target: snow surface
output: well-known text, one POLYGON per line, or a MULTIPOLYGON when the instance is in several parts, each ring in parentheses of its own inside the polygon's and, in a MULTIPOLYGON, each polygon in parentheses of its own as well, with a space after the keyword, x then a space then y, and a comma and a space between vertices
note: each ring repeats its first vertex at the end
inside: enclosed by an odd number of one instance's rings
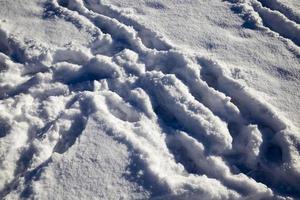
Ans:
POLYGON ((1 0, 0 6, 0 199, 199 199, 203 200, 278 199, 300 199, 300 92, 300 5, 298 0, 229 0, 225 1, 167 0, 104 0, 46 0, 16 1, 1 0))

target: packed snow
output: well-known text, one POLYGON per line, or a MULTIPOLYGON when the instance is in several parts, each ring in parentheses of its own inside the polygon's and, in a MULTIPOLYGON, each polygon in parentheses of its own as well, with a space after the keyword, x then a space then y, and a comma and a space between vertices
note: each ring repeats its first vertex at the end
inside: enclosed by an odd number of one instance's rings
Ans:
POLYGON ((300 198, 300 43, 300 3, 296 0, 185 0, 46 0, 16 1, 2 0, 0 4, 0 199, 115 199, 242 200, 287 200, 300 198))

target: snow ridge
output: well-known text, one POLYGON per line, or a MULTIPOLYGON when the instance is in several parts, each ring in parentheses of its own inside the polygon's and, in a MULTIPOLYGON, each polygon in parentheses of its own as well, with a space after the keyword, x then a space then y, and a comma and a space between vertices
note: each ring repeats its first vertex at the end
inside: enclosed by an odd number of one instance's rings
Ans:
MULTIPOLYGON (((16 190, 21 194, 36 181, 51 160, 54 154, 64 154, 79 140, 90 118, 95 119, 103 131, 125 144, 133 151, 138 153, 142 169, 163 192, 161 196, 151 196, 155 199, 278 199, 282 196, 300 197, 299 183, 300 177, 300 139, 296 134, 298 130, 288 120, 284 118, 270 105, 262 100, 256 92, 232 79, 224 67, 207 57, 177 49, 161 36, 141 25, 127 14, 110 5, 106 5, 93 0, 49 0, 45 7, 44 17, 49 20, 54 17, 60 17, 93 34, 95 38, 87 49, 77 49, 72 46, 54 50, 49 50, 31 41, 18 41, 4 30, 0 30, 0 89, 1 128, 0 141, 1 151, 0 198, 7 197, 16 190), (265 177, 277 177, 271 180, 265 177)), ((300 44, 299 24, 274 11, 254 3, 252 9, 258 13, 256 23, 268 24, 269 28, 298 45, 300 44), (289 30, 283 35, 282 29, 289 30), (284 22, 279 26, 277 21, 284 22)), ((27 195, 34 197, 35 193, 33 188, 27 195)))

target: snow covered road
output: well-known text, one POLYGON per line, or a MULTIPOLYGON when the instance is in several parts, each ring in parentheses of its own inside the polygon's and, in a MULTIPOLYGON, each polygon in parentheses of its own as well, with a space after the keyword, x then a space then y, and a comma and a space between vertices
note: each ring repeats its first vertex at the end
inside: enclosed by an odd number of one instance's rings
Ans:
POLYGON ((7 199, 209 199, 300 199, 300 119, 299 115, 300 101, 298 89, 300 85, 300 16, 297 1, 270 0, 220 1, 130 1, 65 0, 31 1, 27 3, 20 1, 0 1, 0 130, 0 198, 7 199))

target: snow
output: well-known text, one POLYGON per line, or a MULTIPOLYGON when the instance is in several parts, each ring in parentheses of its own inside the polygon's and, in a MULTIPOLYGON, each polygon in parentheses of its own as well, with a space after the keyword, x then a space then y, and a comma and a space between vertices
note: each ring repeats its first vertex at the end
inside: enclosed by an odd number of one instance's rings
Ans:
POLYGON ((0 198, 7 199, 220 199, 300 199, 300 118, 299 114, 300 100, 298 89, 300 85, 300 43, 299 5, 297 1, 289 0, 184 1, 90 0, 58 0, 0 1, 0 170, 0 198))

